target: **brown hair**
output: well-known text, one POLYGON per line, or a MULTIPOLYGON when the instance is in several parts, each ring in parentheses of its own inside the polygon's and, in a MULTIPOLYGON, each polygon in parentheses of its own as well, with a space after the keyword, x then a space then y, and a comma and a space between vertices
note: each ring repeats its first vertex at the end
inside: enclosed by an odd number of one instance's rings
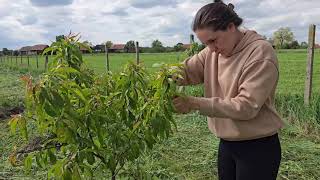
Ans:
POLYGON ((194 19, 192 26, 192 30, 195 31, 199 29, 208 28, 212 29, 213 31, 222 30, 226 30, 229 24, 232 23, 237 27, 241 25, 243 20, 237 15, 233 9, 234 9, 234 5, 230 3, 227 5, 220 0, 215 0, 214 3, 211 3, 204 6, 198 11, 194 19))

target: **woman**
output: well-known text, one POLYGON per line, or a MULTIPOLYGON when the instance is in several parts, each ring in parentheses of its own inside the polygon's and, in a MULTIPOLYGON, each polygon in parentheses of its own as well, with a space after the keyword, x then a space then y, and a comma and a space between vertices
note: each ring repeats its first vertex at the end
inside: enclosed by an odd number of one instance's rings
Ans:
POLYGON ((203 83, 205 90, 205 97, 178 97, 173 100, 174 106, 178 113, 187 113, 194 110, 199 111, 203 115, 208 116, 208 126, 210 130, 220 138, 218 157, 218 171, 219 179, 224 180, 271 180, 276 179, 281 159, 281 148, 278 137, 278 130, 284 125, 276 111, 274 105, 274 97, 279 75, 277 58, 271 45, 264 38, 253 31, 248 30, 244 31, 237 28, 242 24, 242 19, 234 12, 232 4, 227 5, 220 1, 216 1, 213 3, 207 4, 198 11, 193 22, 193 30, 197 36, 207 47, 198 54, 184 61, 184 79, 179 79, 177 84, 184 85, 193 85, 203 83))

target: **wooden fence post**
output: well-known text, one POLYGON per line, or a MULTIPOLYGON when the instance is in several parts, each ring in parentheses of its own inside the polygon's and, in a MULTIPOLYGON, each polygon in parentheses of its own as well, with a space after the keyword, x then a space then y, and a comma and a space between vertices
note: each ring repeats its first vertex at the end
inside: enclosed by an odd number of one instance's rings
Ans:
POLYGON ((309 26, 309 30, 308 47, 308 56, 307 60, 306 77, 305 86, 304 99, 304 103, 305 105, 309 105, 312 93, 312 81, 313 67, 314 53, 315 35, 316 26, 312 24, 309 26))
POLYGON ((107 71, 110 71, 109 56, 108 47, 107 48, 107 43, 105 43, 105 49, 106 61, 106 65, 107 71))
POLYGON ((139 43, 137 40, 135 43, 136 59, 137 64, 141 63, 140 62, 139 55, 139 43))
POLYGON ((20 63, 22 66, 22 62, 23 56, 21 52, 21 56, 20 63))
POLYGON ((37 70, 39 68, 39 64, 38 55, 36 52, 36 62, 37 70))
POLYGON ((48 62, 48 55, 46 55, 45 58, 45 70, 47 70, 48 66, 47 68, 48 62))
POLYGON ((10 61, 10 65, 12 66, 13 55, 14 55, 13 51, 12 50, 10 61))
MULTIPOLYGON (((18 57, 19 53, 16 57, 16 66, 18 66, 18 57)), ((21 52, 20 51, 20 53, 21 53, 21 52)))
POLYGON ((29 55, 27 55, 28 68, 30 65, 29 55))
MULTIPOLYGON (((192 44, 194 43, 194 35, 192 34, 190 34, 190 48, 192 48, 192 44)), ((178 92, 183 92, 185 88, 184 86, 178 86, 177 89, 178 87, 178 92)), ((178 61, 181 61, 179 60, 180 58, 180 54, 179 57, 178 61)))

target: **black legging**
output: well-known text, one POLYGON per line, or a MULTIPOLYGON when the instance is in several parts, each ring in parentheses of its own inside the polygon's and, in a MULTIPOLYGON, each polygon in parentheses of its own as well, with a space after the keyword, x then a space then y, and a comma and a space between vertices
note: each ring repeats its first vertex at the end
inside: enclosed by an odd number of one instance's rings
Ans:
POLYGON ((275 135, 267 137, 252 140, 240 141, 228 141, 221 139, 219 144, 218 165, 218 170, 219 180, 276 180, 281 159, 281 148, 278 136, 276 133, 275 135))

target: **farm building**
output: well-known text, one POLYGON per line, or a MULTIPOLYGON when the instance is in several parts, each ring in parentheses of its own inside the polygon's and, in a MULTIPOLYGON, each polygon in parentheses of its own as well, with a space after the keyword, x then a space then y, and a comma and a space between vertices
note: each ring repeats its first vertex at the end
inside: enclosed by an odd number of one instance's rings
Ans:
POLYGON ((80 47, 80 51, 84 54, 89 53, 91 52, 87 49, 83 47, 80 47))
POLYGON ((184 44, 182 45, 183 49, 189 49, 191 46, 191 44, 184 44))
POLYGON ((110 52, 125 52, 125 44, 114 44, 107 50, 110 52))
POLYGON ((19 50, 20 54, 25 55, 40 54, 48 47, 50 46, 43 44, 39 44, 37 45, 31 46, 27 46, 23 47, 19 50))
POLYGON ((92 48, 94 52, 98 53, 101 52, 105 52, 105 45, 97 45, 92 48))
POLYGON ((20 51, 20 54, 25 55, 29 55, 30 54, 31 46, 26 46, 22 47, 19 51, 20 51))

